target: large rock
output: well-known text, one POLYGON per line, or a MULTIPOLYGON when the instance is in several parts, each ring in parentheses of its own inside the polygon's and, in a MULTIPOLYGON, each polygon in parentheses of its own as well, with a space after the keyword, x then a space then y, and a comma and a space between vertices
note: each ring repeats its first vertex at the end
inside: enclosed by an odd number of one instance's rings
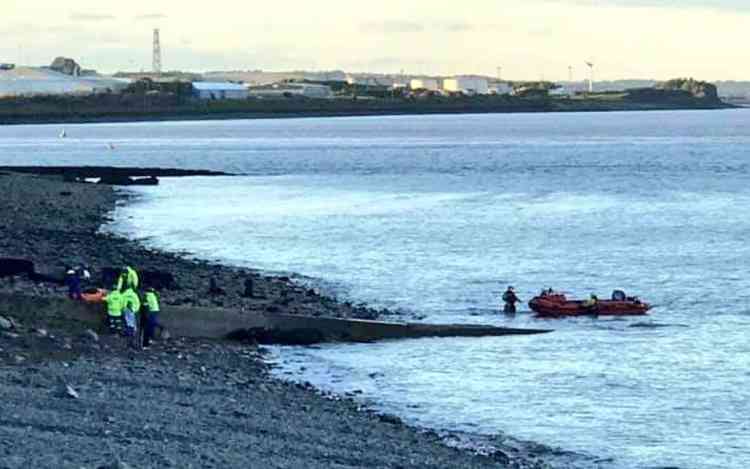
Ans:
POLYGON ((50 69, 68 75, 75 76, 79 76, 81 73, 81 66, 77 63, 73 59, 64 57, 56 57, 50 66, 50 69))

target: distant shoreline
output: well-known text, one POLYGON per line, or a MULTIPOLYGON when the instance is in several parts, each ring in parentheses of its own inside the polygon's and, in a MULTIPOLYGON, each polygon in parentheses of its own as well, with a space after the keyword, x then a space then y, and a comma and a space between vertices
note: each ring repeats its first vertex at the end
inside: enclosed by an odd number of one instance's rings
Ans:
POLYGON ((147 111, 130 109, 105 110, 99 109, 69 110, 59 106, 36 113, 29 109, 14 113, 0 103, 0 125, 73 124, 221 120, 279 119, 304 118, 396 116, 413 115, 505 114, 520 113, 626 112, 639 111, 708 110, 736 109, 740 107, 722 102, 708 102, 697 99, 674 102, 641 102, 551 99, 534 101, 535 100, 512 100, 486 101, 477 100, 428 102, 333 101, 329 102, 302 101, 233 102, 210 102, 205 105, 147 111))

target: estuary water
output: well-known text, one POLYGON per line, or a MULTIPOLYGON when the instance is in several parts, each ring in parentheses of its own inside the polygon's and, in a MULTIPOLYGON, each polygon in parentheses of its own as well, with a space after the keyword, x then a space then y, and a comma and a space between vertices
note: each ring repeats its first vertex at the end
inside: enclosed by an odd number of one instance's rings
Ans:
POLYGON ((113 229, 160 248, 189 252, 198 257, 279 272, 296 272, 345 299, 385 307, 428 322, 461 322, 555 329, 551 334, 516 338, 440 339, 277 349, 281 372, 337 392, 358 391, 362 400, 420 426, 485 434, 501 433, 599 457, 603 468, 744 468, 750 465, 750 277, 747 270, 750 263, 750 110, 679 112, 430 116, 82 125, 65 125, 68 138, 57 138, 63 126, 0 127, 0 164, 80 164, 160 166, 224 170, 243 174, 239 177, 164 179, 159 187, 135 189, 138 200, 117 210, 113 229), (524 308, 515 318, 498 314, 500 291, 512 284, 525 301, 547 286, 581 297, 593 292, 604 298, 619 287, 656 305, 644 318, 538 320, 524 308))

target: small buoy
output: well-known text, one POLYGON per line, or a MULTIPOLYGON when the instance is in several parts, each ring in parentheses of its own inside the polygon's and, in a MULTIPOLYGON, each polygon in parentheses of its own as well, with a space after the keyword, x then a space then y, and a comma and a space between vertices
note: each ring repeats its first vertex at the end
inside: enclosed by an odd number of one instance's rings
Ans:
POLYGON ((59 138, 65 138, 67 135, 65 130, 63 129, 59 135, 59 138))

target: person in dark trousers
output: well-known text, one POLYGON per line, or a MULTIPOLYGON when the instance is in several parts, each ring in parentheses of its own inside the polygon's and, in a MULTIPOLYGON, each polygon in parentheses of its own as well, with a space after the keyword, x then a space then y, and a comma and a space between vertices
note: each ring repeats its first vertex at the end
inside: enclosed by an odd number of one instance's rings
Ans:
POLYGON ((516 295, 513 287, 509 286, 503 294, 502 298, 504 302, 504 306, 503 311, 507 314, 516 314, 516 303, 522 302, 516 295))
POLYGON ((123 293, 123 299, 125 306, 124 312, 126 337, 128 337, 129 346, 132 348, 139 349, 141 344, 140 337, 141 330, 139 318, 139 313, 141 310, 141 303, 138 293, 132 289, 126 289, 123 293))
POLYGON ((163 330, 163 326, 160 323, 158 317, 160 310, 159 299, 156 291, 153 287, 149 287, 146 292, 145 297, 145 304, 146 310, 145 312, 146 320, 143 343, 144 349, 148 348, 155 336, 155 332, 158 327, 163 330))
POLYGON ((91 277, 90 271, 87 266, 83 264, 79 264, 74 270, 79 277, 81 281, 82 289, 84 289, 89 286, 90 281, 91 277))
POLYGON ((81 279, 77 272, 69 266, 66 270, 65 283, 68 288, 68 295, 70 299, 77 300, 82 300, 81 291, 81 279))

